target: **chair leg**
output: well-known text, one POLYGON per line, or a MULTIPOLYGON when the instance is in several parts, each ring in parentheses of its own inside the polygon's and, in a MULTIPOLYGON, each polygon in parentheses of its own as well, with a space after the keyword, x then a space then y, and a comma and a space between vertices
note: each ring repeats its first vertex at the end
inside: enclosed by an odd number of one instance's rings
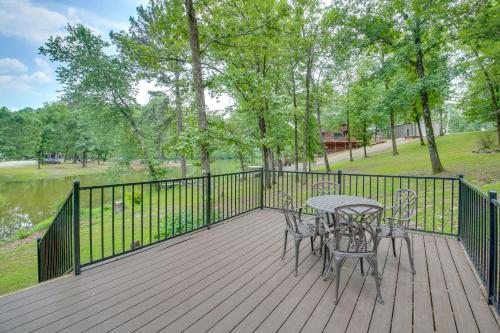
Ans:
POLYGON ((331 254, 325 247, 325 253, 327 253, 326 251, 328 251, 328 258, 326 267, 325 268, 323 274, 323 280, 326 281, 328 277, 328 275, 332 269, 333 264, 334 260, 334 256, 332 252, 331 254))
POLYGON ((324 241, 324 237, 322 234, 320 237, 320 257, 322 254, 324 241))
POLYGON ((311 251, 314 252, 314 237, 310 237, 311 243, 311 251))
POLYGON ((364 275, 364 271, 363 258, 360 258, 360 265, 361 275, 364 275))
POLYGON ((285 256, 286 253, 287 239, 288 230, 286 229, 285 228, 284 235, 284 242, 283 253, 281 259, 283 260, 285 256))
POLYGON ((404 237, 407 244, 409 258, 411 269, 413 274, 417 273, 416 272, 414 268, 414 262, 411 250, 411 242, 408 234, 406 234, 405 237, 404 237))
POLYGON ((335 262, 336 277, 336 281, 335 298, 334 303, 335 305, 338 303, 339 287, 340 279, 341 261, 343 260, 334 257, 333 258, 335 262))
POLYGON ((298 269, 299 251, 301 239, 295 239, 295 276, 296 278, 298 273, 298 269))
POLYGON ((397 256, 395 246, 395 238, 393 237, 391 237, 391 240, 393 252, 394 257, 396 257, 397 256))
POLYGON ((384 304, 384 301, 381 295, 380 284, 380 279, 378 271, 378 265, 376 257, 374 258, 369 259, 369 260, 372 265, 374 273, 374 277, 377 291, 377 299, 380 304, 384 304))

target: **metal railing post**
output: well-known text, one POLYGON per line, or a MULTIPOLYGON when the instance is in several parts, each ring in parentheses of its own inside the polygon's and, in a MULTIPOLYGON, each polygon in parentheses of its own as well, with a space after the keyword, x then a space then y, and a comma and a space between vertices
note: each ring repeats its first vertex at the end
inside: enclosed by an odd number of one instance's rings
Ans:
POLYGON ((498 260, 497 253, 498 243, 496 219, 495 217, 496 213, 496 208, 493 201, 497 199, 497 193, 494 191, 489 191, 488 200, 489 198, 489 221, 490 225, 489 250, 488 275, 488 303, 493 305, 495 301, 497 278, 497 266, 498 260))
POLYGON ((79 276, 81 271, 80 258, 80 181, 74 181, 73 186, 73 210, 72 215, 73 225, 73 258, 74 274, 79 276))
POLYGON ((462 239, 462 234, 463 214, 463 181, 462 183, 464 176, 465 175, 461 174, 458 177, 459 186, 458 207, 458 240, 461 241, 462 239))
POLYGON ((211 173, 209 173, 211 172, 207 173, 207 192, 206 196, 207 208, 206 210, 207 214, 206 219, 207 217, 207 229, 210 230, 211 226, 211 173))
POLYGON ((36 239, 37 247, 37 264, 38 282, 42 282, 41 269, 41 260, 40 249, 40 245, 41 239, 39 238, 36 239))
POLYGON ((342 184, 341 180, 342 174, 341 170, 338 170, 337 173, 337 180, 338 184, 339 194, 342 194, 342 189, 341 184, 342 184))
POLYGON ((261 168, 260 186, 260 209, 263 209, 264 207, 264 175, 265 177, 264 167, 261 168))

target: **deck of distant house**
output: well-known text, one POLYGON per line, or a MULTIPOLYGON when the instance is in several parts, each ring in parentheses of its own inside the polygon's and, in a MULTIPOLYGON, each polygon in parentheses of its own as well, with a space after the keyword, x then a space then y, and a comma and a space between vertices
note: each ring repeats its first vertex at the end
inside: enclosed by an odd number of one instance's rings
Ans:
POLYGON ((397 257, 393 256, 389 241, 384 240, 379 249, 379 269, 383 275, 381 288, 384 304, 376 303, 374 279, 369 271, 361 275, 358 261, 348 261, 340 273, 340 299, 338 305, 334 306, 334 276, 324 281, 320 274, 324 261, 312 253, 308 240, 301 243, 299 274, 295 278, 293 272, 293 246, 290 237, 285 260, 281 260, 283 241, 284 220, 280 211, 265 209, 253 211, 220 224, 212 228, 183 236, 84 270, 80 276, 70 275, 0 298, 0 332, 130 332, 134 331, 145 332, 230 332, 300 332, 499 332, 499 326, 460 244, 455 238, 421 234, 412 234, 416 274, 411 274, 406 247, 397 241, 397 257))

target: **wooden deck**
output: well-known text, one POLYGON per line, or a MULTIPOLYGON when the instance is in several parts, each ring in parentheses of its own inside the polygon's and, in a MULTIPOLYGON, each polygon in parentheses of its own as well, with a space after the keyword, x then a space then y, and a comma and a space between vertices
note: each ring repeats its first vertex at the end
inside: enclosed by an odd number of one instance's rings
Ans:
POLYGON ((499 326, 488 305, 460 245, 455 239, 413 234, 413 244, 417 274, 411 274, 405 245, 397 242, 398 257, 393 257, 388 241, 382 242, 379 253, 379 268, 383 272, 382 291, 385 304, 375 302, 375 285, 370 273, 361 276, 357 261, 346 262, 341 274, 341 296, 337 306, 333 305, 334 289, 333 277, 324 282, 320 275, 323 260, 311 253, 309 241, 302 243, 298 278, 293 275, 293 247, 290 241, 284 262, 280 259, 283 243, 284 220, 278 211, 268 209, 255 211, 228 221, 216 227, 169 241, 143 251, 83 271, 79 277, 69 276, 0 298, 0 331, 19 332, 132 332, 176 332, 180 331, 197 332, 276 332, 412 332, 499 332, 499 326))

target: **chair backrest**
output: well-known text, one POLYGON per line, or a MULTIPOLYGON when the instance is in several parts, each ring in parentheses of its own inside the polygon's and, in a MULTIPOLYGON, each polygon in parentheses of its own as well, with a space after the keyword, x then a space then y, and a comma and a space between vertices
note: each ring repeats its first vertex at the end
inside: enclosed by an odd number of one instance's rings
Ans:
POLYGON ((293 204, 293 200, 291 196, 284 192, 280 192, 281 209, 285 217, 286 224, 289 231, 294 233, 298 233, 298 226, 301 222, 299 214, 295 209, 293 204))
POLYGON ((408 189, 398 189, 394 196, 394 203, 392 215, 392 218, 397 221, 398 224, 404 224, 406 227, 410 221, 414 216, 416 212, 417 199, 418 199, 416 192, 412 190, 408 189))
POLYGON ((378 240, 377 233, 383 213, 383 208, 378 206, 370 205, 346 205, 335 209, 336 224, 334 228, 333 232, 337 245, 337 251, 348 253, 362 253, 373 252, 376 250, 378 240))
POLYGON ((339 192, 339 188, 338 184, 335 183, 330 181, 322 181, 320 182, 314 183, 312 186, 312 194, 317 196, 324 195, 331 195, 340 194, 339 192))

